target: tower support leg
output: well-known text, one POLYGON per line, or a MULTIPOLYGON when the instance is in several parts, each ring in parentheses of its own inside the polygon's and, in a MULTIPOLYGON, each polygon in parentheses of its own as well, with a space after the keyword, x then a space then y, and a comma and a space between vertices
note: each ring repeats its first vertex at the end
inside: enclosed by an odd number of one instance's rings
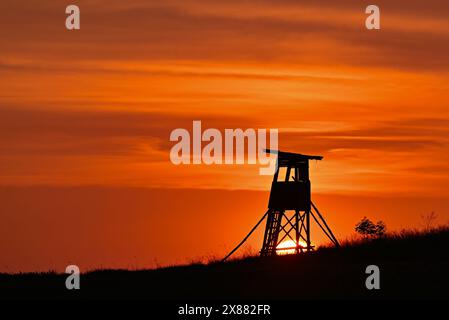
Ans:
POLYGON ((305 212, 306 216, 306 236, 307 252, 311 251, 311 246, 310 229, 310 210, 309 210, 305 212))
POLYGON ((284 211, 274 210, 270 210, 267 217, 266 229, 265 230, 263 246, 262 245, 261 254, 263 256, 270 256, 276 254, 276 248, 278 244, 279 235, 282 225, 282 219, 284 215, 284 211))

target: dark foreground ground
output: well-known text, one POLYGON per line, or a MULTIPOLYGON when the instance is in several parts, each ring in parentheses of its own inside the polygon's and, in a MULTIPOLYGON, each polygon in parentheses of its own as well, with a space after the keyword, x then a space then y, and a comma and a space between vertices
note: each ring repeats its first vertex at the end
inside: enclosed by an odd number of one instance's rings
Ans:
POLYGON ((359 243, 347 244, 339 249, 321 249, 313 253, 294 256, 284 256, 269 258, 251 258, 223 263, 215 263, 207 265, 195 265, 138 271, 108 270, 96 271, 81 275, 81 289, 68 291, 65 287, 66 276, 52 273, 38 274, 0 275, 0 299, 108 299, 112 298, 176 300, 261 299, 301 299, 332 298, 407 299, 411 298, 428 299, 438 298, 449 299, 449 229, 445 228, 426 233, 410 233, 359 243), (380 269, 381 290, 367 290, 365 286, 365 268, 369 265, 377 265, 380 269))

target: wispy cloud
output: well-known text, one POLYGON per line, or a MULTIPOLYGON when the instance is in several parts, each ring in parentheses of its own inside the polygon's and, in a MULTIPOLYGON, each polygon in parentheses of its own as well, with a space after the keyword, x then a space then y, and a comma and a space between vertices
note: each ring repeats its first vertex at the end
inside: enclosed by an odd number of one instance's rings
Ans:
POLYGON ((168 162, 169 132, 177 127, 190 128, 192 120, 202 120, 205 127, 226 128, 280 128, 282 149, 322 154, 327 158, 317 186, 318 190, 373 191, 381 189, 384 175, 395 176, 395 185, 388 191, 409 190, 411 179, 420 179, 436 186, 449 181, 444 172, 448 139, 448 46, 449 30, 445 13, 449 8, 447 1, 430 0, 425 3, 402 3, 381 0, 382 30, 374 32, 364 30, 364 6, 350 0, 309 2, 267 0, 221 2, 180 0, 131 2, 98 0, 80 2, 83 28, 75 33, 64 29, 64 5, 48 1, 8 1, 0 3, 0 10, 5 13, 0 31, 0 132, 2 184, 96 184, 170 186, 181 184, 186 187, 227 188, 261 188, 264 183, 247 167, 221 167, 175 168, 168 162), (161 171, 168 177, 183 177, 182 181, 162 178, 161 171))

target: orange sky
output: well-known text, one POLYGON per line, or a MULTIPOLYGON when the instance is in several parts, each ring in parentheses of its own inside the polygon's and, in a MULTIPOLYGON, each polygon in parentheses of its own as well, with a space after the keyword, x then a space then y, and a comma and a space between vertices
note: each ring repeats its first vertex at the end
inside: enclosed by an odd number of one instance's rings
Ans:
MULTIPOLYGON (((224 253, 263 212, 271 177, 259 176, 257 166, 173 166, 169 160, 169 133, 176 128, 191 128, 192 120, 202 120, 203 128, 280 128, 280 149, 324 156, 324 161, 311 165, 313 190, 318 194, 358 201, 364 197, 413 199, 422 198, 420 211, 435 210, 435 199, 448 198, 449 84, 449 2, 436 0, 404 4, 399 1, 376 1, 382 12, 381 31, 367 31, 364 27, 366 3, 346 0, 294 1, 284 0, 240 1, 232 0, 223 2, 182 0, 154 1, 76 1, 81 10, 81 30, 68 32, 65 28, 65 3, 51 1, 7 1, 0 2, 1 22, 0 35, 0 195, 5 200, 10 191, 32 201, 43 185, 55 192, 91 186, 121 190, 127 195, 135 187, 170 190, 174 198, 183 193, 179 187, 201 195, 200 189, 217 189, 216 203, 222 203, 227 190, 261 191, 262 199, 246 221, 238 218, 247 215, 246 210, 230 215, 234 221, 215 239, 200 238, 186 251, 169 251, 163 246, 174 239, 159 241, 149 233, 142 242, 161 249, 149 256, 164 263, 182 262, 188 256, 200 255, 204 252, 224 253)), ((49 223, 37 230, 5 231, 2 236, 9 242, 17 244, 16 251, 28 251, 28 258, 20 260, 4 246, 0 252, 12 270, 52 267, 56 264, 47 259, 36 262, 33 257, 39 249, 28 245, 33 237, 43 237, 42 250, 58 252, 51 244, 59 240, 48 237, 48 229, 60 227, 49 223)), ((393 229, 418 223, 419 212, 415 211, 411 222, 407 220, 410 207, 399 207, 393 217, 380 213, 348 213, 339 220, 336 233, 345 238, 362 215, 383 218, 393 229)), ((31 212, 45 220, 56 215, 47 208, 52 197, 49 190, 40 202, 24 208, 19 200, 4 204, 0 214, 17 219, 10 223, 20 229, 20 218, 31 212)), ((166 216, 159 216, 145 203, 148 215, 138 224, 149 229, 168 224, 166 216)), ((75 193, 93 215, 104 216, 107 209, 81 191, 75 193)), ((102 262, 88 259, 102 254, 98 249, 85 249, 84 264, 89 267, 99 266, 102 262)), ((185 215, 176 224, 187 222, 198 208, 194 202, 185 202, 185 215)), ((122 252, 107 262, 113 266, 126 266, 127 259, 122 252)), ((449 220, 448 206, 438 205, 441 222, 449 220)), ((126 223, 127 208, 122 202, 117 224, 126 223)), ((325 206, 330 210, 344 211, 327 198, 325 206)), ((101 237, 101 223, 97 222, 91 231, 101 237)), ((197 226, 202 230, 210 226, 199 217, 197 226)), ((89 233, 82 234, 91 241, 100 241, 89 233)), ((114 244, 114 233, 104 236, 114 244)), ((189 237, 188 230, 181 229, 182 237, 189 237)), ((54 261, 65 254, 57 253, 54 261)))

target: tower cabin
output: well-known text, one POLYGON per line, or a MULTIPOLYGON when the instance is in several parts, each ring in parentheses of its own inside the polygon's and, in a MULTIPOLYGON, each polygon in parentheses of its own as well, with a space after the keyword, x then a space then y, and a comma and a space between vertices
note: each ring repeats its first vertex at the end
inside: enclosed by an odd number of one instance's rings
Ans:
POLYGON ((266 153, 277 154, 277 164, 272 183, 268 207, 269 209, 282 211, 287 210, 303 211, 308 212, 311 210, 311 185, 309 177, 309 160, 322 160, 323 156, 316 156, 285 152, 274 150, 266 149, 266 153))

